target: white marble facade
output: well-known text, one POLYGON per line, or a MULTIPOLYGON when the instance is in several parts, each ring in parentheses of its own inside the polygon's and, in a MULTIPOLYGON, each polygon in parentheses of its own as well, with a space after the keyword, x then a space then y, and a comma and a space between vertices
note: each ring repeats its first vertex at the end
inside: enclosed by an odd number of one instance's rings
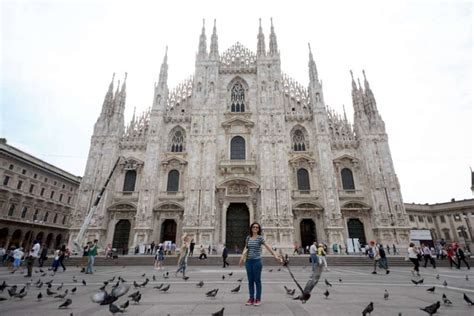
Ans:
POLYGON ((311 239, 344 245, 347 238, 363 234, 366 241, 374 239, 403 246, 408 242, 409 225, 391 155, 384 123, 378 111, 375 99, 364 72, 363 86, 352 79, 352 92, 354 112, 353 125, 344 114, 339 114, 326 106, 322 86, 311 50, 309 54, 309 83, 306 88, 282 72, 276 33, 271 25, 268 47, 260 25, 256 53, 238 43, 219 54, 215 22, 208 50, 205 26, 200 36, 194 74, 172 90, 167 86, 168 64, 166 52, 154 90, 152 107, 141 115, 134 115, 130 123, 124 124, 126 80, 115 89, 113 79, 105 98, 101 113, 95 125, 85 173, 80 188, 70 236, 74 240, 87 212, 118 157, 122 157, 86 235, 88 239, 98 238, 103 245, 115 242, 116 247, 131 248, 139 244, 174 239, 178 244, 183 233, 191 234, 198 245, 229 243, 231 230, 243 220, 247 227, 253 220, 263 224, 266 239, 274 246, 284 249, 292 249, 294 243, 305 244, 311 239), (115 232, 120 220, 122 233, 115 232))

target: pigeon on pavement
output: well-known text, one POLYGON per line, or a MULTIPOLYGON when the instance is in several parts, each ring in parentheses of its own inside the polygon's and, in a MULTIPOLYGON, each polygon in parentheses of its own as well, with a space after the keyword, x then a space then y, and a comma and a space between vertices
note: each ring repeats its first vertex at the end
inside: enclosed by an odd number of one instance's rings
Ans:
POLYGON ((424 282, 424 279, 422 279, 418 281, 412 279, 412 281, 411 279, 412 283, 416 285, 421 284, 424 282))
POLYGON ((112 303, 110 304, 109 305, 109 310, 114 316, 117 313, 123 313, 123 310, 121 309, 117 306, 112 303))
POLYGON ((59 306, 58 308, 60 309, 63 308, 67 308, 70 304, 71 306, 72 300, 68 298, 67 300, 60 305, 59 306))
POLYGON ((429 288, 425 291, 428 291, 432 293, 436 292, 435 291, 435 286, 429 288))
POLYGON ((225 310, 224 306, 222 309, 214 313, 212 313, 212 316, 223 316, 224 314, 224 308, 225 310))
POLYGON ((388 300, 389 296, 389 294, 387 290, 388 289, 385 289, 384 294, 384 299, 387 300, 388 300))
POLYGON ((202 288, 204 284, 204 283, 202 280, 200 281, 195 285, 198 287, 202 288))
POLYGON ((448 306, 452 305, 452 303, 447 297, 444 293, 443 293, 442 297, 444 305, 448 306))
POLYGON ((216 297, 217 293, 219 289, 214 289, 210 291, 205 293, 206 296, 209 297, 216 297))
POLYGON ((420 308, 420 310, 424 311, 430 315, 431 315, 435 314, 440 307, 440 301, 437 301, 437 302, 431 305, 424 307, 425 308, 420 308))
POLYGON ((365 316, 368 314, 370 315, 373 310, 374 310, 373 303, 374 302, 370 302, 366 308, 362 311, 362 315, 365 316))
POLYGON ((239 293, 241 285, 239 284, 237 287, 231 290, 231 293, 239 293))
POLYGON ((470 298, 464 293, 463 292, 463 297, 466 302, 471 305, 474 305, 474 303, 471 298, 470 298))
POLYGON ((326 286, 328 286, 332 287, 332 285, 326 278, 325 281, 326 286))
POLYGON ((323 294, 325 297, 327 299, 329 295, 330 294, 328 290, 326 288, 326 290, 323 294))

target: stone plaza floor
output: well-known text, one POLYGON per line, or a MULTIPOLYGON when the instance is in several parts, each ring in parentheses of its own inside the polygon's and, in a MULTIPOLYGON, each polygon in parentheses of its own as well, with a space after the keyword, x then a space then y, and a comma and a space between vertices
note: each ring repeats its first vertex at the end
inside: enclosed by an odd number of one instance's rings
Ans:
MULTIPOLYGON (((0 296, 8 300, 0 301, 0 315, 95 315, 111 315, 108 306, 101 306, 91 301, 91 297, 103 284, 102 282, 115 276, 122 276, 130 286, 129 292, 114 304, 124 304, 128 295, 138 290, 143 294, 139 304, 131 304, 126 310, 125 315, 210 315, 224 307, 224 315, 361 315, 363 309, 372 301, 374 305, 373 315, 429 315, 419 309, 441 300, 441 307, 436 315, 474 315, 474 306, 469 306, 463 299, 463 292, 474 300, 474 270, 441 268, 420 268, 421 276, 424 280, 423 285, 414 285, 410 279, 419 279, 412 276, 408 267, 393 267, 390 274, 381 273, 373 275, 370 267, 330 267, 330 272, 323 272, 320 281, 315 288, 309 301, 305 304, 293 299, 285 293, 284 285, 292 289, 296 287, 285 268, 278 272, 278 267, 264 267, 262 275, 263 287, 262 302, 261 306, 244 306, 248 293, 245 270, 238 267, 228 267, 190 266, 188 273, 189 277, 187 281, 173 275, 175 267, 169 266, 163 269, 170 272, 168 280, 163 278, 163 270, 159 271, 148 266, 126 267, 96 267, 94 275, 85 275, 79 272, 79 267, 68 267, 66 272, 59 272, 52 276, 48 273, 45 277, 35 272, 32 279, 23 277, 20 273, 11 274, 5 267, 0 267, 0 285, 4 280, 9 285, 17 284, 19 291, 27 281, 32 282, 24 299, 10 299, 6 288, 0 296), (51 290, 61 293, 66 289, 78 288, 76 293, 67 295, 73 302, 67 309, 57 309, 64 300, 46 296, 46 284, 40 290, 33 285, 39 278, 44 282, 54 280, 51 290), (147 278, 151 279, 146 287, 137 289, 133 288, 133 280, 142 283, 147 278), (152 287, 162 284, 170 284, 170 289, 166 294, 152 287), (215 288, 219 289, 216 298, 207 298, 204 293, 215 288), (238 279, 244 277, 240 292, 234 295, 231 290, 239 284, 238 279), (441 298, 443 293, 453 302, 453 306, 444 306, 441 298), (195 284, 202 280, 205 285, 199 289, 195 284), (435 285, 435 292, 431 293, 425 290, 435 285), (327 300, 323 295, 327 288, 330 294, 327 300), (326 287, 324 279, 332 283, 332 287, 326 287), (385 288, 389 294, 389 300, 384 299, 385 288), (37 296, 40 291, 44 297, 38 302, 37 296), (55 289, 63 282, 63 287, 59 292, 55 289), (77 283, 73 282, 73 275, 77 279, 77 283), (447 287, 442 285, 446 279, 447 287), (87 285, 82 284, 83 278, 87 285), (155 274, 156 281, 152 281, 155 274)), ((311 267, 290 267, 303 288, 311 273, 311 267)))

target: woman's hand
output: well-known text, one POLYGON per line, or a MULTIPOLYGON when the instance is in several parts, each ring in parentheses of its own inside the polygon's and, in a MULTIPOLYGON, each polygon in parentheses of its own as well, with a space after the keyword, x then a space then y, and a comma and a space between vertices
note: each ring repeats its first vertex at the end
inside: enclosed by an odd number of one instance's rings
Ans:
POLYGON ((281 263, 283 263, 283 259, 282 256, 275 254, 274 253, 274 258, 281 263))
POLYGON ((241 258, 239 261, 239 267, 242 267, 243 265, 243 261, 241 258))

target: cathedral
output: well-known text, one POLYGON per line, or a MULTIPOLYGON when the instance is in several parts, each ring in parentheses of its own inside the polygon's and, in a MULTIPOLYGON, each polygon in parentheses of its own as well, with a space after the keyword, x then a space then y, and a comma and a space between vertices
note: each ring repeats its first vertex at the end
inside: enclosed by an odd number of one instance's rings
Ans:
POLYGON ((97 208, 85 236, 87 240, 98 239, 102 246, 110 244, 124 253, 131 252, 138 245, 163 242, 176 242, 179 246, 184 233, 192 237, 197 245, 226 245, 231 252, 242 250, 251 221, 261 223, 265 239, 273 246, 288 252, 296 244, 304 247, 315 241, 341 245, 343 251, 354 248, 355 243, 365 244, 371 239, 405 248, 409 240, 409 223, 391 156, 386 129, 368 81, 363 72, 363 85, 352 77, 353 123, 349 121, 345 113, 339 114, 326 105, 321 81, 310 47, 308 64, 309 84, 304 86, 282 71, 277 38, 272 22, 267 46, 261 23, 258 31, 256 52, 237 42, 225 51, 219 52, 217 31, 215 21, 208 48, 205 28, 203 24, 196 56, 194 74, 172 89, 168 87, 168 57, 166 52, 154 90, 154 96, 151 107, 139 116, 134 114, 128 125, 123 121, 126 101, 126 78, 114 88, 114 77, 106 93, 101 112, 95 124, 85 171, 78 193, 70 234, 70 244, 76 238, 85 218, 116 162, 117 166, 97 208))

